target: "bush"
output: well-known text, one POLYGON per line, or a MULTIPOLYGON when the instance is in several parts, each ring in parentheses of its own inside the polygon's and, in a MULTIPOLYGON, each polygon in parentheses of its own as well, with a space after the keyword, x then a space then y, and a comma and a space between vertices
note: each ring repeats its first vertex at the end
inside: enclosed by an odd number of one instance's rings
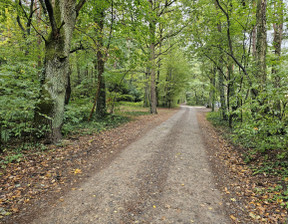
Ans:
POLYGON ((2 85, 0 87, 0 93, 2 96, 0 99, 0 105, 2 105, 0 108, 0 141, 4 144, 0 144, 3 146, 6 143, 11 139, 20 139, 22 140, 36 131, 33 127, 33 120, 35 105, 39 91, 39 84, 37 75, 38 71, 35 67, 33 63, 29 63, 21 62, 22 63, 9 64, 5 64, 1 66, 0 77, 0 81, 2 85))

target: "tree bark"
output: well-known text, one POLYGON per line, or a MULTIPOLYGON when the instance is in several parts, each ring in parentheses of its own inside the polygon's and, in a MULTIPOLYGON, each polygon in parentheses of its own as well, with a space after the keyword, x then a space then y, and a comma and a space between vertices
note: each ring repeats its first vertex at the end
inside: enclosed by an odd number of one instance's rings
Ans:
POLYGON ((231 61, 231 60, 227 59, 229 60, 228 64, 229 63, 227 67, 228 79, 229 80, 227 92, 227 103, 228 111, 230 111, 230 113, 228 119, 229 123, 229 127, 232 128, 233 119, 235 115, 234 113, 237 108, 237 106, 234 101, 234 103, 232 103, 231 98, 232 100, 234 96, 235 98, 235 88, 234 83, 233 65, 231 61))
POLYGON ((94 21, 97 25, 96 29, 95 27, 95 31, 97 34, 97 41, 95 41, 97 44, 96 48, 97 46, 96 53, 97 61, 95 64, 95 71, 97 71, 97 86, 95 98, 94 103, 92 109, 90 113, 89 120, 91 119, 94 112, 95 106, 96 108, 96 116, 97 118, 101 118, 105 116, 107 112, 106 109, 106 90, 105 81, 103 75, 105 70, 105 66, 106 56, 104 52, 104 47, 105 49, 103 38, 104 32, 103 34, 104 26, 105 12, 106 8, 104 6, 97 15, 94 20, 94 21))

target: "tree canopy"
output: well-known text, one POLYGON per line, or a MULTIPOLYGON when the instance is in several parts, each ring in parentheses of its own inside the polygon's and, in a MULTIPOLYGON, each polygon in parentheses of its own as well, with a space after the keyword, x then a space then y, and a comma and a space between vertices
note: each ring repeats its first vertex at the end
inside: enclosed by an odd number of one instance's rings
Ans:
POLYGON ((40 141, 43 137, 49 142, 59 143, 63 134, 69 132, 70 123, 104 119, 108 114, 116 112, 119 101, 141 102, 153 114, 157 113, 157 107, 173 107, 182 103, 193 105, 204 105, 218 111, 219 119, 227 123, 230 128, 235 131, 235 138, 245 140, 245 144, 263 151, 274 149, 283 149, 283 155, 287 156, 287 105, 287 61, 285 28, 287 19, 286 3, 281 0, 272 1, 262 0, 249 1, 221 0, 210 1, 206 0, 191 1, 181 0, 130 0, 80 1, 6 0, 0 2, 0 78, 1 82, 0 115, 1 149, 13 141, 40 141))

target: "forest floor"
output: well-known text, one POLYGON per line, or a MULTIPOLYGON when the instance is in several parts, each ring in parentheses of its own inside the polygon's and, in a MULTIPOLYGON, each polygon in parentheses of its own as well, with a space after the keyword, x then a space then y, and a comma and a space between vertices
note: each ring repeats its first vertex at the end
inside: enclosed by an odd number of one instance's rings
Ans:
POLYGON ((0 222, 7 223, 118 223, 224 223, 284 223, 287 218, 287 211, 274 204, 270 204, 264 200, 260 201, 255 188, 268 182, 272 185, 273 181, 261 177, 257 179, 243 162, 241 156, 241 152, 236 148, 229 145, 207 121, 205 115, 208 109, 191 107, 182 107, 179 111, 175 110, 159 109, 159 115, 146 115, 138 117, 133 121, 114 129, 93 135, 74 138, 64 141, 61 147, 56 145, 46 152, 26 156, 25 160, 9 164, 5 170, 1 170, 0 222))

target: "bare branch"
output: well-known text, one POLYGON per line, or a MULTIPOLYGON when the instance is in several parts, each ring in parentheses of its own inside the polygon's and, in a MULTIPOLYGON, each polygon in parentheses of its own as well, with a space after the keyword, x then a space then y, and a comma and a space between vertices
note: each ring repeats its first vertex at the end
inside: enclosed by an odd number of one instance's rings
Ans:
POLYGON ((218 66, 218 63, 212 58, 207 54, 205 53, 203 53, 205 57, 206 57, 214 63, 214 64, 221 73, 226 80, 227 80, 227 78, 222 68, 218 66))

